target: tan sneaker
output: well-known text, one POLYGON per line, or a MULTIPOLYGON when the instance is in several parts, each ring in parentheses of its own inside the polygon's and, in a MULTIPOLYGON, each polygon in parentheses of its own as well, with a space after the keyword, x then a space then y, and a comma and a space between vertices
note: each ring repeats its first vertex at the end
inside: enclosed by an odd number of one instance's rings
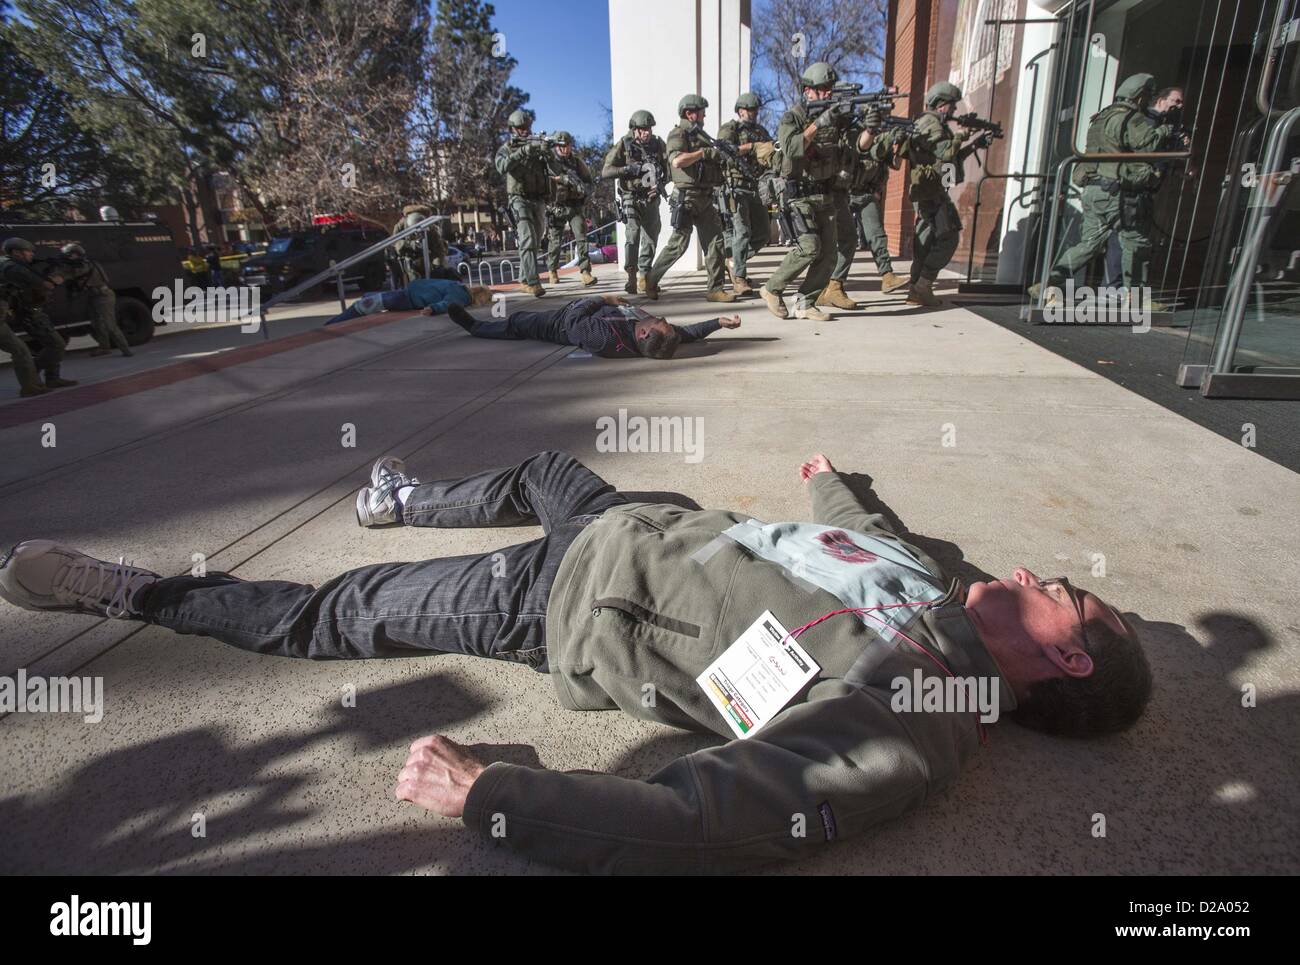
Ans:
POLYGON ((881 283, 881 291, 884 293, 889 293, 904 287, 910 283, 907 277, 900 276, 891 271, 882 274, 881 283))
POLYGON ((758 290, 761 297, 771 312, 777 317, 781 319, 785 319, 789 318, 789 313, 781 296, 770 291, 765 286, 758 290))
POLYGON ((752 293, 754 290, 745 276, 733 276, 733 286, 735 294, 738 296, 752 293))
POLYGON ((944 303, 934 295, 931 281, 921 278, 912 284, 911 290, 906 300, 906 304, 913 304, 925 307, 939 307, 944 303))
POLYGON ((732 292, 729 292, 724 289, 716 289, 709 291, 706 295, 706 301, 713 302, 723 302, 725 303, 734 302, 736 297, 732 292))
POLYGON ((832 316, 821 311, 814 306, 803 308, 798 308, 795 313, 796 319, 803 319, 821 321, 827 321, 832 319, 832 316))
POLYGON ((859 308, 858 304, 848 297, 844 290, 842 282, 837 280, 831 280, 816 301, 817 306, 825 305, 848 310, 855 310, 859 308))
POLYGON ((596 284, 597 280, 589 269, 581 272, 582 283, 584 287, 589 287, 596 284))

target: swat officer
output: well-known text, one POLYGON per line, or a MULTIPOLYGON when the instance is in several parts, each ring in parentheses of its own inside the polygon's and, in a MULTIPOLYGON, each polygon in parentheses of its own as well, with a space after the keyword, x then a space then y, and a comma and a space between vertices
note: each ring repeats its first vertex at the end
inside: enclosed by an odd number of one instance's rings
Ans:
POLYGON ((661 225, 659 200, 665 196, 664 186, 668 178, 664 141, 652 133, 656 121, 649 111, 638 110, 630 117, 628 134, 615 143, 605 158, 601 178, 618 180, 620 218, 625 224, 624 268, 627 275, 626 293, 645 292, 647 275, 651 269, 661 225))
POLYGON ((516 110, 507 119, 510 137, 495 155, 495 166, 498 172, 506 177, 508 202, 507 212, 517 234, 520 257, 520 280, 522 290, 540 298, 546 290, 540 285, 537 264, 540 244, 545 232, 546 207, 551 188, 549 168, 552 154, 545 140, 531 136, 532 118, 526 111, 516 110))
POLYGON ((573 151, 573 138, 566 130, 553 134, 554 153, 549 172, 552 185, 552 193, 548 211, 548 259, 549 279, 552 284, 559 284, 558 272, 564 227, 568 226, 573 235, 583 286, 588 287, 596 283, 591 267, 588 249, 584 208, 594 184, 591 174, 583 160, 573 151))
POLYGON ((736 296, 725 289, 725 268, 721 222, 713 200, 713 191, 722 184, 722 165, 719 149, 703 142, 696 133, 696 127, 703 124, 708 103, 701 95, 687 94, 678 104, 679 123, 669 134, 666 144, 666 154, 674 186, 671 202, 673 232, 651 269, 646 281, 646 297, 657 300, 659 280, 684 252, 694 229, 698 231, 700 244, 705 252, 705 264, 709 289, 705 299, 714 302, 732 302, 736 296))
POLYGON ((719 131, 718 139, 736 145, 739 161, 725 165, 726 188, 724 198, 731 215, 730 226, 724 233, 724 246, 730 252, 732 285, 737 296, 753 291, 747 277, 747 261, 768 243, 770 230, 770 218, 767 206, 758 197, 758 180, 765 172, 758 156, 773 150, 773 137, 756 121, 762 102, 753 92, 741 94, 735 104, 736 119, 726 122, 719 131))
POLYGON ((934 308, 943 303, 933 294, 933 283, 956 251, 962 228, 960 216, 948 193, 948 183, 960 183, 964 178, 964 161, 979 148, 987 147, 993 136, 987 132, 973 132, 966 142, 948 126, 963 92, 949 82, 939 82, 926 91, 926 111, 916 121, 910 148, 910 192, 915 214, 914 250, 910 278, 912 287, 906 302, 934 308), (945 169, 952 173, 945 178, 945 169))
POLYGON ((849 162, 845 175, 847 219, 840 207, 839 191, 835 192, 837 204, 837 257, 827 288, 817 303, 856 308, 844 289, 857 249, 860 235, 871 252, 881 279, 881 292, 889 293, 907 285, 907 279, 893 273, 888 238, 883 225, 882 197, 889 170, 898 168, 907 145, 907 133, 897 128, 878 133, 879 115, 872 109, 864 118, 864 125, 876 132, 875 140, 865 152, 846 149, 849 162))
MULTIPOLYGON (((814 62, 801 74, 804 101, 782 115, 776 139, 781 153, 781 172, 785 179, 788 215, 796 237, 795 244, 759 292, 769 309, 779 318, 790 317, 782 297, 785 287, 806 270, 807 274, 799 289, 795 318, 827 321, 830 317, 815 306, 828 282, 836 257, 836 222, 831 192, 842 165, 841 154, 842 131, 852 120, 852 105, 846 100, 835 102, 811 121, 806 104, 832 99, 832 90, 839 77, 827 62, 814 62)), ((858 150, 867 150, 874 138, 873 132, 863 129, 852 142, 858 150)))
MULTIPOLYGON (((403 279, 395 279, 400 287, 426 275, 424 264, 424 243, 423 234, 427 240, 431 268, 444 265, 447 248, 437 227, 431 224, 425 230, 408 236, 393 247, 403 279)), ((429 206, 421 203, 406 204, 402 209, 402 218, 394 224, 390 232, 394 235, 431 217, 433 213, 429 206)))
POLYGON ((92 335, 98 346, 89 352, 90 357, 110 354, 115 347, 124 356, 129 357, 133 355, 126 338, 116 321, 116 298, 102 266, 87 257, 82 245, 70 242, 61 248, 62 273, 68 293, 74 295, 84 291, 89 292, 92 311, 92 335))
POLYGON ((11 354, 23 397, 41 394, 50 389, 75 385, 78 381, 61 378, 59 373, 66 343, 39 307, 56 285, 62 283, 63 277, 58 272, 44 278, 30 267, 35 255, 35 247, 25 239, 14 237, 4 241, 0 258, 0 300, 7 303, 8 320, 0 329, 0 347, 11 354), (26 329, 41 346, 34 359, 11 327, 16 326, 26 329), (37 369, 45 374, 44 386, 38 379, 37 369))
MULTIPOLYGON (((1066 278, 1072 276, 1105 250, 1112 234, 1118 229, 1124 287, 1130 291, 1147 286, 1153 224, 1154 194, 1161 182, 1165 168, 1147 161, 1125 162, 1082 162, 1075 167, 1073 182, 1082 188, 1081 202, 1083 217, 1080 240, 1060 255, 1050 272, 1048 286, 1059 291, 1066 278)), ((1173 126, 1159 122, 1145 113, 1157 87, 1151 74, 1136 74, 1126 79, 1117 89, 1114 103, 1092 116, 1086 136, 1087 154, 1166 151, 1187 144, 1185 135, 1175 138, 1173 126)), ((1030 297, 1037 300, 1042 290, 1036 283, 1029 288, 1030 297)))

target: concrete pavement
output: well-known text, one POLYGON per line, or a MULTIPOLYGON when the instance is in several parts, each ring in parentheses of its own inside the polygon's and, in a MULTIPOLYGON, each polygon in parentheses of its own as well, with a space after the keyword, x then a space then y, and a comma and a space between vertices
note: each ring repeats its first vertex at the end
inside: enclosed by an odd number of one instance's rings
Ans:
MULTIPOLYGON (((1065 574, 1135 615, 1156 674, 1157 692, 1145 721, 1125 736, 1085 744, 1052 739, 1003 723, 958 784, 916 813, 786 870, 810 873, 1228 873, 1300 871, 1297 747, 1300 629, 1295 602, 1300 477, 962 308, 922 311, 874 291, 867 310, 821 323, 776 320, 754 299, 737 304, 744 323, 671 361, 574 358, 561 346, 472 340, 446 318, 386 316, 329 337, 56 413, 7 423, 0 404, 0 540, 53 537, 108 559, 122 555, 169 575, 203 564, 241 576, 318 583, 359 564, 484 551, 536 537, 538 530, 360 530, 351 501, 374 457, 400 453, 422 478, 459 475, 549 448, 568 449, 623 490, 680 494, 706 506, 739 508, 767 520, 808 516, 797 463, 820 449, 843 471, 870 474, 879 497, 928 548, 967 575, 1026 565, 1043 575, 1065 574), (629 414, 703 417, 704 457, 596 452, 597 418, 629 414), (1095 814, 1106 815, 1106 837, 1094 837, 1095 814), (1257 692, 1256 707, 1241 706, 1247 684, 1257 692)), ((560 709, 547 679, 521 667, 456 656, 317 664, 249 655, 211 640, 123 622, 24 613, 0 603, 0 673, 103 675, 107 709, 97 725, 72 715, 12 713, 0 723, 0 870, 62 872, 547 872, 477 839, 460 824, 393 802, 391 791, 412 739, 443 732, 491 757, 559 769, 593 768, 640 778, 711 740, 611 714, 578 714, 560 709)), ((699 276, 670 277, 655 310, 685 324, 732 309, 703 302, 699 276)), ((598 292, 620 290, 622 271, 601 265, 598 292)), ((555 304, 582 291, 572 274, 544 301, 555 304)), ((759 256, 752 274, 764 278, 782 251, 759 256)), ((231 332, 203 350, 241 351, 231 332)), ((853 276, 874 290, 874 275, 860 263, 853 276)))

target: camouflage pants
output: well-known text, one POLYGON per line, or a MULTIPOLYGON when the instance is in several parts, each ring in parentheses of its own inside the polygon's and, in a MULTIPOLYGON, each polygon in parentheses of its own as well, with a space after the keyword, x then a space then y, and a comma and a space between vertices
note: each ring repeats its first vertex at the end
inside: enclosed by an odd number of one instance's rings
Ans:
POLYGON ((661 226, 659 196, 627 207, 627 221, 625 226, 624 269, 630 271, 636 268, 642 276, 648 275, 653 263, 661 226))
POLYGON ((892 262, 887 234, 884 228, 879 194, 870 193, 853 197, 853 206, 858 208, 856 221, 860 226, 867 245, 871 251, 878 271, 881 275, 892 272, 892 262))
POLYGON ((563 244, 564 229, 567 226, 573 235, 576 245, 580 271, 591 271, 583 207, 579 206, 553 206, 548 208, 548 249, 547 256, 548 270, 554 272, 558 270, 563 244))
POLYGON ((128 343, 116 320, 116 294, 109 288, 91 289, 91 305, 94 313, 92 317, 92 335, 100 348, 128 349, 128 343))
POLYGON ((725 263, 722 240, 722 227, 719 214, 714 206, 711 192, 705 191, 682 192, 681 204, 686 219, 682 227, 674 230, 667 243, 655 261, 648 277, 657 285, 667 271, 684 253, 689 242, 692 231, 698 231, 700 247, 705 251, 705 267, 710 291, 723 289, 725 284, 725 263))
POLYGON ((21 336, 10 327, 17 318, 8 312, 7 307, 0 310, 0 348, 12 357, 15 372, 21 385, 26 386, 37 382, 37 370, 43 371, 47 377, 58 377, 65 346, 64 340, 53 327, 48 317, 38 309, 30 309, 20 325, 41 345, 34 358, 21 336))
POLYGON ((1128 196, 1132 207, 1128 219, 1122 217, 1123 195, 1110 193, 1094 184, 1083 187, 1081 200, 1083 217, 1080 240, 1063 253, 1052 268, 1049 278, 1049 286, 1062 287, 1066 279, 1073 276, 1107 248, 1111 235, 1117 231, 1122 255, 1123 283, 1125 287, 1145 287, 1148 282, 1148 268, 1152 246, 1150 238, 1152 229, 1151 208, 1145 198, 1128 196))
POLYGON ((521 195, 509 195, 509 207, 514 217, 520 257, 520 283, 527 285, 534 285, 538 283, 538 260, 541 244, 546 231, 546 202, 539 198, 527 198, 521 195))
POLYGON ((724 244, 732 257, 734 274, 740 277, 747 277, 747 261, 767 244, 770 236, 770 216, 766 205, 761 202, 756 191, 745 189, 733 189, 731 194, 732 202, 732 228, 724 233, 724 244))
POLYGON ((770 292, 778 295, 802 273, 808 271, 799 289, 798 308, 812 308, 830 279, 837 252, 836 217, 830 194, 801 197, 789 203, 790 209, 801 214, 809 230, 796 236, 794 245, 764 286, 770 292))
POLYGON ((962 225, 956 207, 948 196, 938 199, 918 201, 913 203, 915 214, 914 252, 910 275, 913 285, 921 278, 933 282, 937 279, 940 271, 950 262, 958 247, 962 225))

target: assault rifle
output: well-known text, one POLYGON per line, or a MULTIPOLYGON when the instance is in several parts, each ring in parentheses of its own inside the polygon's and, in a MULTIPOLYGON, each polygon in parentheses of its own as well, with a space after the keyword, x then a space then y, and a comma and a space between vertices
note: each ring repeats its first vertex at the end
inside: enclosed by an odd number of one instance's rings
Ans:
POLYGON ((704 131, 702 124, 696 123, 691 129, 692 133, 703 140, 706 144, 717 149, 732 164, 739 165, 741 161, 741 156, 737 146, 728 141, 720 141, 704 131))
POLYGON ((991 134, 994 139, 1004 139, 1004 130, 1000 123, 981 118, 973 112, 955 117, 952 121, 967 131, 977 131, 991 134))
POLYGON ((877 110, 883 117, 892 114, 894 102, 897 98, 907 96, 906 92, 901 92, 893 87, 885 87, 877 91, 862 93, 862 84, 841 82, 834 84, 830 98, 804 102, 805 110, 810 119, 815 119, 828 109, 846 103, 851 104, 851 111, 860 108, 864 111, 877 110))

